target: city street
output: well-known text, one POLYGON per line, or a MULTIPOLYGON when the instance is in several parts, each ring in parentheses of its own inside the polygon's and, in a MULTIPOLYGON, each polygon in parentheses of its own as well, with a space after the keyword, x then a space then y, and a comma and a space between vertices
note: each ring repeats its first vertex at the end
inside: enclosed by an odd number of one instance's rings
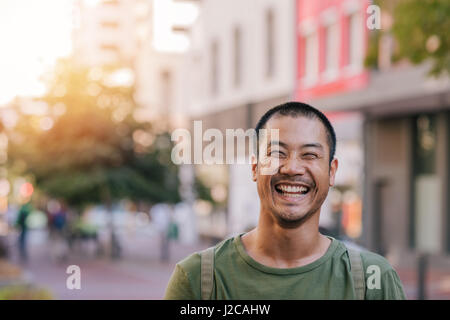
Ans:
POLYGON ((202 243, 196 246, 190 246, 172 243, 170 249, 170 262, 160 262, 159 257, 158 237, 154 236, 145 238, 137 235, 122 240, 123 256, 120 260, 112 261, 109 257, 95 258, 92 251, 87 246, 85 254, 78 253, 70 256, 66 262, 57 262, 52 259, 43 234, 35 234, 31 237, 30 258, 28 263, 24 268, 30 276, 32 283, 50 290, 55 299, 120 299, 162 299, 168 281, 176 263, 191 252, 201 250, 207 247, 208 243, 202 243), (68 265, 78 265, 81 270, 81 289, 67 289, 66 281, 70 274, 65 273, 68 265))
MULTIPOLYGON (((40 231, 31 235, 32 243, 30 250, 30 260, 24 268, 33 283, 50 291, 55 299, 99 299, 103 300, 116 299, 122 300, 131 299, 141 300, 148 299, 162 299, 168 281, 176 263, 190 253, 205 249, 211 243, 202 242, 197 245, 185 245, 175 242, 171 242, 170 253, 170 261, 161 263, 159 256, 158 237, 141 234, 130 235, 122 238, 123 255, 121 259, 114 261, 107 257, 95 258, 93 248, 86 246, 83 253, 79 252, 70 256, 66 262, 57 262, 52 259, 45 239, 46 235, 40 231), (81 289, 67 289, 66 280, 70 275, 65 272, 69 265, 78 265, 81 270, 81 289)), ((443 270, 430 270, 427 276, 427 299, 450 299, 450 274, 443 270)), ((413 267, 409 269, 396 269, 402 281, 408 299, 417 299, 417 276, 416 271, 413 267)), ((13 253, 13 261, 17 259, 13 253)))
MULTIPOLYGON (((245 245, 256 260, 276 267, 298 265, 325 252, 325 240, 316 236, 318 231, 385 256, 400 277, 407 299, 450 299, 450 91, 450 1, 292 0, 237 1, 123 0, 0 0, 0 185, 0 300, 20 299, 93 300, 161 300, 177 262, 230 236, 259 227, 245 245)), ((345 258, 335 256, 303 273, 292 270, 246 274, 249 285, 235 281, 235 271, 216 269, 217 290, 234 288, 221 297, 284 297, 283 292, 293 297, 337 297, 364 276, 352 277, 361 264, 357 256, 357 268, 345 258), (247 288, 265 283, 263 295, 247 288), (279 288, 267 284, 288 282, 279 288), (308 280, 317 287, 310 291, 308 280)), ((377 298, 403 298, 396 275, 378 259, 363 259, 368 292, 377 298)), ((241 281, 245 270, 236 265, 241 281)))

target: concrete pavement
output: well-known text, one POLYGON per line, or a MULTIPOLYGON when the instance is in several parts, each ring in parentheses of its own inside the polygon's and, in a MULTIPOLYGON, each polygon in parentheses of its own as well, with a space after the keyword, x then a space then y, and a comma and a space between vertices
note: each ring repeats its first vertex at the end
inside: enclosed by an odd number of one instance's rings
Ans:
MULTIPOLYGON (((65 262, 58 262, 53 259, 44 235, 35 235, 30 237, 29 260, 23 267, 29 274, 33 283, 50 290, 55 299, 69 300, 74 299, 98 299, 102 300, 117 299, 121 300, 162 299, 170 276, 177 262, 189 254, 207 247, 209 243, 201 242, 196 245, 185 245, 172 241, 170 248, 170 259, 166 262, 161 262, 159 248, 158 238, 154 236, 150 237, 136 235, 122 238, 123 254, 121 260, 112 260, 107 257, 96 258, 92 249, 87 245, 84 249, 84 253, 78 252, 71 255, 65 262), (81 273, 81 289, 68 289, 65 282, 70 275, 66 273, 67 267, 71 265, 76 265, 80 267, 81 273)), ((13 256, 13 261, 18 259, 13 256)))
MULTIPOLYGON (((170 276, 177 262, 193 252, 203 250, 213 243, 201 242, 196 245, 184 245, 177 242, 172 242, 170 248, 170 259, 166 262, 160 262, 159 241, 157 235, 133 234, 122 234, 121 239, 123 250, 123 257, 119 260, 114 261, 107 257, 95 258, 93 249, 86 246, 83 252, 74 253, 64 262, 57 262, 52 259, 45 234, 40 233, 31 237, 30 256, 29 262, 24 267, 31 276, 34 283, 50 290, 55 299, 117 299, 121 300, 132 299, 162 299, 170 276), (78 265, 81 270, 81 289, 68 290, 66 286, 66 281, 69 275, 65 271, 69 265, 78 265)), ((450 270, 430 270, 427 277, 427 299, 450 299, 450 270)), ((415 269, 396 269, 403 284, 408 299, 417 299, 417 274, 415 269)), ((18 259, 13 256, 13 261, 18 259)))

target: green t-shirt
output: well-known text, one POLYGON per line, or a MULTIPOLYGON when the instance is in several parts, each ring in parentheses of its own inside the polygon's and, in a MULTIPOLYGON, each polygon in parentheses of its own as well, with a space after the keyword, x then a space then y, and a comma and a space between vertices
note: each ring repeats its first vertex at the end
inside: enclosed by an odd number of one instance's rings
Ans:
MULTIPOLYGON (((355 299, 352 276, 350 270, 350 261, 344 244, 338 240, 330 237, 332 241, 326 253, 318 259, 307 265, 293 268, 277 268, 269 267, 259 263, 249 256, 245 250, 240 235, 223 241, 217 245, 215 251, 213 299, 233 299, 237 300, 246 299, 281 299, 355 299)), ((371 300, 394 299, 406 299, 399 276, 384 257, 364 250, 361 254, 365 272, 366 290, 365 298, 371 300)), ((201 300, 201 294, 200 253, 194 253, 177 264, 166 289, 165 299, 186 300, 201 300)))

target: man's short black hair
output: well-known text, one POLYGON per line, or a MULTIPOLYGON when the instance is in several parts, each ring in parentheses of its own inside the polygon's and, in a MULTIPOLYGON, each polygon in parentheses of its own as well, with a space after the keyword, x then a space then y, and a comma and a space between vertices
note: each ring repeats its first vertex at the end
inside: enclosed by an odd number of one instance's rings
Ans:
POLYGON ((258 146, 259 144, 259 130, 264 128, 269 119, 270 119, 274 116, 281 115, 279 116, 301 117, 305 117, 311 119, 316 119, 322 122, 326 130, 327 136, 327 141, 329 146, 330 152, 330 164, 333 159, 335 154, 336 146, 336 135, 333 127, 328 119, 322 112, 315 108, 307 104, 299 102, 288 102, 274 107, 269 110, 261 117, 256 126, 256 131, 258 146))

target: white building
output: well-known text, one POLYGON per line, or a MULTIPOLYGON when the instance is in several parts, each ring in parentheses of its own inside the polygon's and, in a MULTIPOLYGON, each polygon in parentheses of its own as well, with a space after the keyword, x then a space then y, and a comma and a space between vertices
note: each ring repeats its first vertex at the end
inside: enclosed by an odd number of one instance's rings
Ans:
POLYGON ((198 15, 198 1, 153 0, 149 0, 149 29, 136 61, 136 83, 137 89, 136 98, 139 104, 144 107, 142 117, 150 120, 161 117, 171 119, 175 126, 183 124, 183 117, 186 106, 186 97, 192 88, 191 83, 186 80, 187 69, 186 71, 187 53, 190 47, 190 28, 198 15))
POLYGON ((193 40, 189 63, 193 72, 189 73, 190 80, 195 82, 195 89, 192 93, 189 108, 189 114, 193 116, 203 116, 249 104, 258 104, 279 97, 289 96, 293 89, 295 73, 293 62, 295 61, 295 1, 255 0, 242 1, 234 0, 225 1, 215 0, 206 0, 201 3, 200 15, 192 31, 193 40))
MULTIPOLYGON (((149 0, 148 32, 137 57, 135 65, 136 85, 135 99, 140 106, 139 120, 148 120, 162 129, 169 130, 181 126, 188 126, 185 111, 187 105, 185 99, 192 87, 186 76, 190 70, 186 70, 187 62, 187 53, 190 47, 190 28, 198 14, 198 1, 153 0, 149 0)), ((187 165, 180 168, 181 192, 184 201, 175 207, 175 220, 184 227, 180 229, 180 242, 191 243, 197 241, 197 231, 196 218, 193 209, 194 195, 192 191, 193 177, 193 170, 192 166, 187 165)))
POLYGON ((74 3, 74 14, 73 49, 75 56, 80 63, 91 66, 118 63, 118 62, 132 66, 142 43, 145 38, 148 31, 149 0, 76 0, 74 3))
MULTIPOLYGON (((184 113, 192 120, 202 120, 203 130, 210 128, 218 128, 225 136, 225 130, 241 128, 245 130, 255 127, 257 120, 271 107, 290 100, 294 89, 296 52, 295 31, 295 1, 259 0, 236 1, 206 0, 200 2, 200 14, 190 32, 192 42, 185 66, 183 84, 189 87, 183 98, 184 113)), ((212 215, 210 225, 205 223, 203 233, 213 229, 220 233, 211 235, 220 237, 241 232, 255 225, 259 214, 259 200, 256 190, 256 185, 251 179, 251 169, 249 164, 218 165, 215 169, 208 166, 196 166, 197 174, 204 175, 214 189, 219 190, 224 186, 227 191, 227 204, 223 211, 212 215), (225 221, 224 228, 218 228, 217 221, 225 221), (216 217, 220 214, 224 215, 223 219, 216 217), (226 180, 217 178, 225 176, 226 180)))

